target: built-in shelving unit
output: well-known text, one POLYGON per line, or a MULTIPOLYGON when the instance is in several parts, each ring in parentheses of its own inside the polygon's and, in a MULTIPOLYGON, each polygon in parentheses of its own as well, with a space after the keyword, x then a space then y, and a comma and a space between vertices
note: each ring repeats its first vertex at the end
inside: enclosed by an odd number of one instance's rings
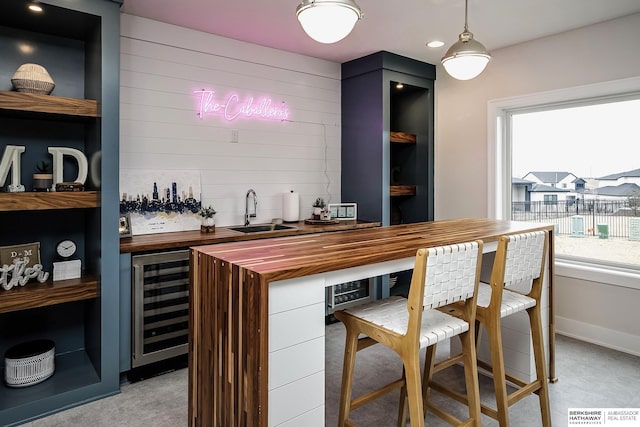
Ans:
POLYGON ((358 203, 358 213, 359 219, 381 222, 385 225, 433 220, 434 139, 433 113, 435 66, 383 51, 342 64, 342 201, 358 203))
MULTIPOLYGON (((37 242, 40 248, 39 259, 44 271, 51 274, 43 284, 33 279, 23 286, 16 286, 9 290, 0 289, 0 324, 9 326, 0 328, 0 355, 14 345, 35 339, 49 339, 55 342, 55 374, 43 382, 23 388, 11 388, 0 382, 0 424, 9 426, 18 425, 51 413, 116 393, 119 389, 118 318, 119 314, 118 296, 119 258, 117 229, 118 209, 119 7, 122 0, 43 0, 37 3, 45 10, 40 16, 30 13, 26 0, 4 0, 0 17, 0 51, 4 52, 0 66, 0 155, 8 145, 25 147, 20 156, 20 182, 27 191, 11 193, 0 187, 0 246, 22 245, 37 242), (32 178, 34 166, 42 161, 52 163, 49 147, 65 147, 80 151, 88 159, 89 173, 83 191, 59 192, 34 192, 32 178), (56 83, 51 95, 22 93, 12 90, 11 76, 22 63, 36 63, 45 67, 56 83), (52 281, 56 243, 64 239, 75 240, 78 249, 73 258, 81 260, 82 274, 78 279, 52 281)), ((74 180, 78 172, 78 165, 73 159, 64 159, 63 181, 74 180)), ((0 374, 4 368, 4 358, 0 358, 0 374)), ((14 177, 9 173, 9 185, 14 177)))

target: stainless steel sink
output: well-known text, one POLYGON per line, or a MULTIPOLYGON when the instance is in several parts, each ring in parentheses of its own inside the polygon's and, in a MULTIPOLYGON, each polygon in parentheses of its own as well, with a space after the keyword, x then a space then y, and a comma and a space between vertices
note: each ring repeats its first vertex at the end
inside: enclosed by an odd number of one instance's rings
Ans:
POLYGON ((262 224, 258 225, 254 225, 235 227, 228 227, 228 229, 239 232, 246 233, 271 232, 269 231, 286 230, 294 229, 297 227, 288 226, 280 224, 262 224))

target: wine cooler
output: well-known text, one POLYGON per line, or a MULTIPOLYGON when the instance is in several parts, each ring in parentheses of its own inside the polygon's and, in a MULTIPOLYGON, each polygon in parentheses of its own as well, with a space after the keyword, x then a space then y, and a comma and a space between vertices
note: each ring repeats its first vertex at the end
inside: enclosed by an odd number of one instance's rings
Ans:
POLYGON ((133 256, 132 307, 133 328, 132 335, 132 366, 133 368, 188 353, 189 313, 189 250, 175 251, 133 256))
POLYGON ((332 323, 336 321, 333 312, 367 302, 373 301, 374 278, 368 278, 339 284, 332 286, 326 288, 326 298, 327 302, 326 319, 326 323, 332 323))

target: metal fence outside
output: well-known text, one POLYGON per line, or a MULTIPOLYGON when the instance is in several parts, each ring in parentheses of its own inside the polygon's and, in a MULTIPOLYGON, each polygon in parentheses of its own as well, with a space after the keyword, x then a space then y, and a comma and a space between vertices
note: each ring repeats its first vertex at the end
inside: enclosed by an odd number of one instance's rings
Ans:
POLYGON ((599 230, 608 229, 607 237, 630 238, 631 222, 629 218, 640 217, 640 206, 630 206, 627 200, 618 201, 608 200, 577 200, 557 201, 512 202, 512 219, 517 221, 540 222, 556 224, 556 234, 570 234, 575 233, 576 221, 571 218, 582 217, 583 233, 587 235, 598 236, 599 230))

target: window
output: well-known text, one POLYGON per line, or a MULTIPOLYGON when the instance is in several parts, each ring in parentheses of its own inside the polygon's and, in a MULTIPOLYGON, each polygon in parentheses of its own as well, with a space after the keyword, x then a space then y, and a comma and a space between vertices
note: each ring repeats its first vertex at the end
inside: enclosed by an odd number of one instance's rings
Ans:
POLYGON ((490 157, 493 161, 496 172, 490 193, 494 201, 492 213, 499 218, 555 224, 555 253, 557 259, 586 261, 612 267, 640 269, 640 210, 636 206, 640 196, 640 158, 634 155, 640 135, 637 119, 640 115, 640 79, 636 79, 629 90, 613 95, 598 87, 594 93, 564 93, 554 93, 545 100, 538 96, 490 103, 489 110, 495 112, 495 146, 490 148, 490 157), (523 189, 523 180, 532 182, 522 191, 514 191, 516 185, 523 189))

